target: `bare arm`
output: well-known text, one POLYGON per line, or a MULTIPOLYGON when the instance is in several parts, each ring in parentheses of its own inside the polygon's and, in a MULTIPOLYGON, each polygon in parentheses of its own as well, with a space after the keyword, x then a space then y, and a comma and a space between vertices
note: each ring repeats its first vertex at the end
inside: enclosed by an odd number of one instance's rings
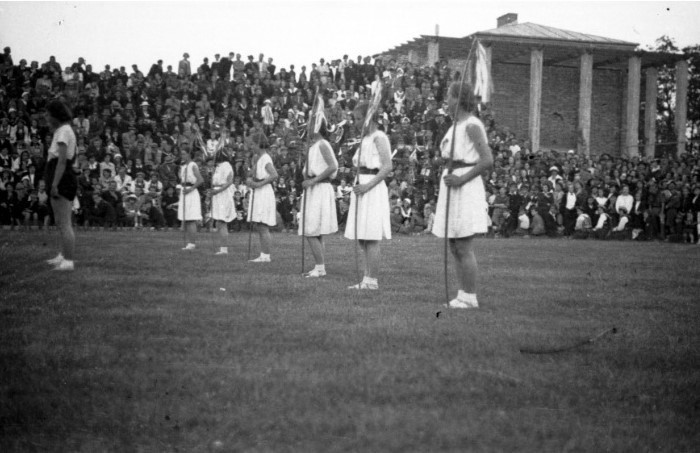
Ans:
MULTIPOLYGON (((337 163, 333 160, 332 150, 328 143, 323 140, 320 144, 320 148, 322 156, 324 160, 328 167, 320 174, 312 178, 305 180, 302 184, 303 187, 306 188, 316 184, 320 181, 322 181, 327 178, 337 170, 337 163)), ((308 167, 308 161, 307 164, 308 167)))
POLYGON ((261 187, 266 184, 272 183, 273 181, 277 180, 278 176, 278 174, 272 163, 268 163, 265 167, 266 170, 270 176, 259 183, 259 187, 261 187))
POLYGON ((52 182, 51 193, 52 198, 59 198, 58 185, 63 175, 66 170, 67 158, 67 145, 62 142, 58 144, 58 152, 59 154, 58 161, 54 177, 52 182))
POLYGON ((487 138, 482 129, 476 125, 470 124, 467 127, 467 134, 474 146, 479 156, 478 163, 462 176, 457 176, 453 174, 444 176, 445 184, 450 187, 457 187, 463 185, 482 174, 486 171, 491 169, 493 165, 493 159, 492 152, 488 144, 487 138))
POLYGON ((196 179, 196 181, 193 186, 185 188, 184 193, 188 194, 189 193, 195 190, 200 186, 202 185, 204 181, 200 173, 199 169, 197 165, 194 165, 192 168, 193 173, 196 179))
POLYGON ((375 144, 379 152, 381 166, 376 176, 366 184, 357 184, 353 189, 356 195, 362 195, 384 180, 392 170, 391 153, 387 141, 383 140, 378 137, 375 137, 375 144))

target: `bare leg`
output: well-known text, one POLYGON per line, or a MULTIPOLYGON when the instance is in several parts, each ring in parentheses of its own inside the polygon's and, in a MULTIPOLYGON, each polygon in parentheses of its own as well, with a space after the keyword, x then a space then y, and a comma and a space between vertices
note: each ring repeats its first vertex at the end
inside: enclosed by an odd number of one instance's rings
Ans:
POLYGON ((365 277, 371 278, 373 277, 375 278, 378 269, 380 253, 380 241, 364 241, 363 240, 364 244, 363 248, 365 257, 365 277))
POLYGON ((195 244, 195 238, 197 230, 197 226, 196 221, 187 221, 186 223, 185 221, 186 235, 186 239, 187 243, 195 244))
POLYGON ((219 220, 216 221, 216 226, 218 230, 219 235, 220 247, 227 247, 228 243, 228 236, 229 234, 228 229, 228 225, 226 222, 219 220))
POLYGON ((472 238, 464 238, 460 239, 450 240, 450 245, 451 251, 455 259, 457 277, 460 285, 460 289, 467 293, 476 294, 477 264, 473 248, 473 242, 472 238))
POLYGON ((324 265, 324 249, 321 235, 317 237, 306 237, 307 241, 311 249, 316 265, 324 265))
POLYGON ((72 224, 72 202, 62 197, 57 198, 51 198, 51 202, 57 224, 60 230, 61 236, 61 246, 64 259, 69 261, 73 260, 75 245, 75 237, 72 224))
POLYGON ((271 246, 271 236, 269 230, 269 226, 262 223, 258 223, 258 231, 260 242, 261 248, 261 252, 268 255, 270 254, 271 246))

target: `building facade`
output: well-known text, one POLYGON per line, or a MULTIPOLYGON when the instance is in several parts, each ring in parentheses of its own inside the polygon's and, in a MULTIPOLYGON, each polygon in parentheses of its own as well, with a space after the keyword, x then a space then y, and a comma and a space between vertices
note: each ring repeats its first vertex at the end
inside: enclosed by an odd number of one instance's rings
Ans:
POLYGON ((406 61, 422 66, 445 60, 451 68, 461 71, 470 53, 470 74, 473 70, 473 48, 478 43, 484 46, 487 64, 490 68, 494 91, 488 102, 498 124, 508 129, 518 137, 527 140, 533 150, 546 149, 564 150, 575 149, 586 155, 610 154, 616 156, 655 156, 657 143, 655 128, 658 66, 675 64, 677 85, 676 122, 678 126, 676 152, 684 153, 686 144, 685 130, 687 105, 688 67, 683 55, 638 50, 638 44, 530 23, 518 24, 517 14, 510 13, 498 18, 497 27, 461 38, 422 36, 375 56, 406 61))

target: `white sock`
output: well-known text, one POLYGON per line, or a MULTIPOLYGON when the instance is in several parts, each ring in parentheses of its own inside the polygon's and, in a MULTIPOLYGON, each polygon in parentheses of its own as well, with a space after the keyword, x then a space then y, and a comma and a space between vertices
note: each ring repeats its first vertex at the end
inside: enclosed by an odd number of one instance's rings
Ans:
POLYGON ((227 254, 228 250, 228 247, 220 247, 220 252, 226 252, 227 254))
POLYGON ((378 283, 377 278, 373 278, 365 276, 363 279, 363 283, 370 285, 378 285, 378 283))
POLYGON ((187 247, 194 248, 195 246, 195 244, 193 243, 189 243, 188 242, 187 247))
POLYGON ((261 252, 260 257, 263 258, 270 258, 270 254, 266 254, 261 252))
POLYGON ((458 290, 457 300, 468 303, 477 303, 477 298, 475 293, 467 293, 462 290, 458 290))
POLYGON ((314 270, 322 272, 325 272, 325 264, 320 264, 322 265, 315 265, 315 266, 314 270))

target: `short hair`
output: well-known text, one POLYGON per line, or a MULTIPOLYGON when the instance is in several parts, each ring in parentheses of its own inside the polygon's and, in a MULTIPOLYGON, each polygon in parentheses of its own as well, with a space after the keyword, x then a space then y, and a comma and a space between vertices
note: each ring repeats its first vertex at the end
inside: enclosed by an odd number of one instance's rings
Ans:
POLYGON ((475 112, 477 104, 472 85, 466 81, 456 81, 449 86, 448 93, 452 97, 459 100, 459 107, 468 112, 475 112))
POLYGON ((48 114, 60 122, 63 123, 71 121, 72 117, 72 113, 69 107, 64 103, 58 100, 55 100, 50 102, 47 106, 47 110, 48 114))

